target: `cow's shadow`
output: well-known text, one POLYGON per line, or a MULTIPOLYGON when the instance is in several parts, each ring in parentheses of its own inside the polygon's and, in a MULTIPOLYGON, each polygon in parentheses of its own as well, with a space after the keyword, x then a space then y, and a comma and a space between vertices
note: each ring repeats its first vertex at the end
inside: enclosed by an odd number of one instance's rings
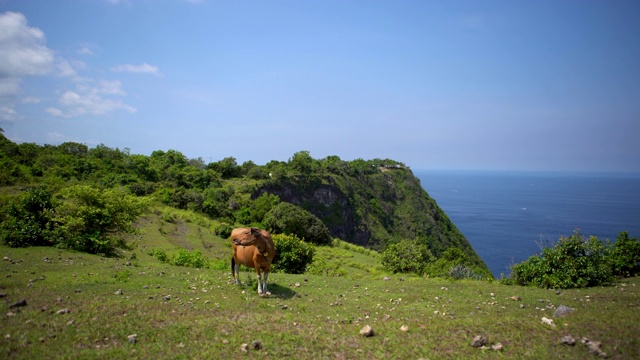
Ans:
MULTIPOLYGON (((288 299, 294 297, 297 293, 288 287, 279 285, 275 283, 270 282, 268 285, 268 289, 271 294, 271 298, 288 299)), ((243 282, 242 280, 240 284, 236 285, 241 288, 246 289, 246 291, 253 292, 257 292, 257 283, 255 279, 248 277, 243 282)), ((236 281, 230 280, 229 284, 235 284, 236 281)))
POLYGON ((268 285, 268 288, 272 295, 270 296, 282 299, 289 299, 295 296, 296 292, 287 287, 283 286, 273 283, 272 283, 268 285))

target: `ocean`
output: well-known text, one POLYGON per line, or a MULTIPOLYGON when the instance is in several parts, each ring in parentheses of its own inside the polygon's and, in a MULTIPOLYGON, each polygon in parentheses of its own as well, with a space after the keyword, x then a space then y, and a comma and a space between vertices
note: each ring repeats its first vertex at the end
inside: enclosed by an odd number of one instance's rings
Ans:
POLYGON ((508 276, 510 265, 520 262, 539 252, 542 245, 552 245, 562 236, 569 236, 577 229, 585 236, 596 236, 602 240, 608 239, 614 241, 620 232, 627 231, 630 237, 640 237, 640 174, 611 173, 502 172, 413 170, 415 176, 420 179, 422 186, 444 211, 463 234, 496 277, 508 276))

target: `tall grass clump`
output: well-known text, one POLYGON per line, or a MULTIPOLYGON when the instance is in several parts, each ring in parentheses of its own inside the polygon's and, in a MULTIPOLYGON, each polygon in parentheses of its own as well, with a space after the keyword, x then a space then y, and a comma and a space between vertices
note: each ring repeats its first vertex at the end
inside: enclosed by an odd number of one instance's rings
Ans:
POLYGON ((452 267, 449 271, 449 277, 450 277, 456 280, 467 279, 480 280, 484 279, 482 275, 475 272, 468 267, 462 264, 459 264, 452 267))

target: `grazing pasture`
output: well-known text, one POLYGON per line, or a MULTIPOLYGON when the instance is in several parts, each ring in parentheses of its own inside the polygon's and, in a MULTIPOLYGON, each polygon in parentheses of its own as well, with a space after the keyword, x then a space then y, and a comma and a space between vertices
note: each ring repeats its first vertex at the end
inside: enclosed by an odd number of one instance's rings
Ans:
POLYGON ((505 285, 494 282, 464 280, 460 281, 381 273, 375 257, 347 246, 323 247, 319 254, 329 269, 340 263, 344 264, 343 271, 296 275, 273 273, 269 276, 270 297, 258 297, 254 269, 244 269, 240 274, 243 285, 235 285, 230 269, 196 268, 169 265, 148 254, 151 249, 162 248, 170 256, 180 248, 201 251, 209 260, 229 263, 231 255, 229 240, 211 236, 209 224, 175 214, 169 222, 161 219, 167 214, 155 213, 140 220, 140 234, 130 239, 134 247, 118 259, 42 247, 22 248, 0 247, 0 357, 4 359, 85 359, 100 358, 119 359, 302 358, 352 359, 529 358, 555 358, 580 359, 595 357, 581 340, 585 338, 601 344, 599 349, 613 359, 640 359, 640 278, 627 279, 614 286, 560 291, 505 285), (475 336, 483 336, 488 341, 484 348, 470 346, 475 336), (561 305, 575 309, 563 317, 552 316, 561 305), (561 339, 569 334, 577 341, 574 346, 562 344, 561 339), (373 336, 365 336, 359 333, 368 324, 373 330, 373 336), (542 318, 553 320, 544 324, 542 318))

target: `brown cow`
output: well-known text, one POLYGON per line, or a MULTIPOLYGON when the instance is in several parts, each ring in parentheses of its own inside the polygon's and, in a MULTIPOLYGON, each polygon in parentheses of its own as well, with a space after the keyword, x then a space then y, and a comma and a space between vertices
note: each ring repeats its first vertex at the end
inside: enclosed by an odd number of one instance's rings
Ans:
POLYGON ((241 264, 255 269, 257 275, 258 287, 258 295, 271 295, 267 287, 267 280, 271 265, 275 255, 275 247, 272 239, 270 235, 267 231, 251 227, 253 228, 237 228, 233 230, 230 237, 232 242, 233 252, 231 266, 233 275, 236 280, 236 284, 240 284, 239 277, 239 267, 241 264))

